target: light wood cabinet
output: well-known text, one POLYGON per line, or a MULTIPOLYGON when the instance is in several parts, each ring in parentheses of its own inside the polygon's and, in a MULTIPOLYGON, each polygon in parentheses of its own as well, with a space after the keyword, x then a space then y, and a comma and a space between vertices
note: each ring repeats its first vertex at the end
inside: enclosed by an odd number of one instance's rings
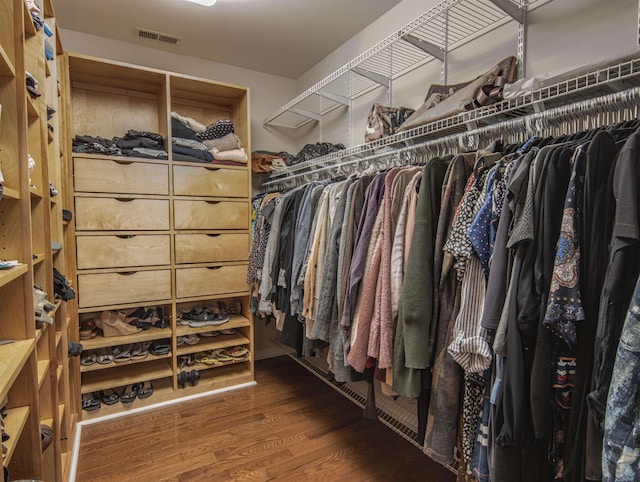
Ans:
POLYGON ((76 402, 70 391, 71 370, 67 342, 70 338, 70 305, 54 298, 53 268, 65 273, 67 245, 65 228, 61 214, 66 205, 63 178, 63 159, 66 153, 64 86, 66 69, 51 0, 40 1, 40 17, 47 25, 49 31, 37 28, 23 0, 0 0, 0 142, 0 170, 4 179, 0 208, 0 244, 1 260, 15 260, 19 263, 13 268, 0 270, 0 339, 8 342, 0 345, 0 400, 5 410, 5 431, 10 437, 5 443, 7 452, 2 464, 8 469, 11 480, 34 479, 53 481, 65 481, 77 413, 76 402), (35 321, 34 284, 42 289, 55 307, 48 314, 47 322, 35 321), (41 445, 40 424, 49 426, 53 431, 53 442, 43 451, 41 445), (27 88, 27 71, 37 82, 33 99, 27 88), (45 56, 45 42, 49 43, 53 51, 52 59, 45 56), (63 244, 61 249, 53 249, 52 242, 63 244))
POLYGON ((67 165, 74 190, 75 273, 78 289, 77 325, 99 319, 105 311, 129 314, 137 308, 160 308, 170 319, 169 327, 154 327, 128 335, 91 338, 83 341, 86 350, 108 349, 130 344, 159 343, 168 346, 167 353, 151 353, 145 357, 81 366, 76 385, 77 396, 141 382, 153 382, 154 393, 151 397, 128 404, 103 405, 95 412, 82 411, 83 418, 94 418, 214 389, 242 384, 253 380, 253 329, 246 278, 250 239, 251 178, 248 166, 244 167, 174 161, 171 152, 171 112, 175 111, 207 125, 221 119, 230 119, 245 148, 249 151, 248 90, 242 87, 68 53, 70 85, 69 142, 76 135, 121 137, 130 129, 162 134, 168 155, 166 160, 75 152, 67 165), (214 366, 200 364, 188 368, 203 370, 197 387, 179 388, 178 375, 182 369, 178 359, 187 352, 194 353, 238 345, 246 346, 251 353, 243 359, 214 366), (220 326, 192 327, 176 323, 181 314, 194 308, 231 306, 237 300, 242 310, 220 326), (235 334, 201 339, 197 345, 185 347, 181 337, 232 328, 235 334))

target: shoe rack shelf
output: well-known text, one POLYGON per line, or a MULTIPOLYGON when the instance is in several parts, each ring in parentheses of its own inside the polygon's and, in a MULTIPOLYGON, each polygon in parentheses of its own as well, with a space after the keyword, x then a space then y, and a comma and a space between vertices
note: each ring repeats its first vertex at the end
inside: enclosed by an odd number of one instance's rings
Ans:
POLYGON ((98 362, 94 363, 90 365, 81 365, 81 372, 84 373, 102 370, 119 367, 122 367, 140 363, 152 362, 156 360, 170 359, 173 355, 170 353, 162 355, 156 355, 150 354, 145 358, 141 359, 133 358, 128 359, 122 362, 117 362, 113 361, 109 363, 102 364, 98 362))
POLYGON ((214 341, 203 341, 207 338, 201 338, 197 344, 191 345, 185 344, 178 347, 177 351, 177 355, 185 355, 195 353, 208 351, 221 348, 226 348, 238 345, 248 345, 250 341, 247 337, 239 333, 235 334, 229 335, 220 335, 212 339, 214 341))
POLYGON ((162 329, 153 327, 135 334, 109 337, 97 336, 95 338, 88 340, 81 340, 84 350, 93 350, 101 348, 111 347, 120 345, 150 341, 168 338, 172 338, 172 329, 168 328, 162 329))
POLYGON ((70 109, 68 119, 67 143, 76 135, 100 136, 104 138, 123 137, 130 129, 161 134, 169 154, 167 160, 103 155, 94 153, 72 153, 65 166, 66 178, 73 182, 73 218, 67 228, 74 236, 75 258, 75 265, 69 279, 73 279, 78 293, 74 331, 83 322, 109 310, 131 312, 138 308, 162 307, 170 325, 165 329, 151 328, 138 333, 81 340, 86 351, 166 338, 171 348, 168 354, 103 365, 97 363, 80 367, 73 384, 78 394, 96 397, 99 391, 152 380, 155 389, 151 397, 129 403, 104 404, 97 410, 81 412, 82 419, 96 418, 187 396, 254 381, 253 355, 232 370, 215 370, 200 379, 196 385, 179 388, 177 356, 192 348, 177 345, 177 336, 231 328, 238 330, 235 335, 222 335, 195 348, 227 346, 218 340, 225 336, 254 352, 253 327, 249 304, 249 287, 246 282, 250 236, 251 178, 248 167, 213 165, 172 160, 170 112, 174 111, 208 125, 220 119, 230 119, 246 151, 250 152, 250 127, 248 113, 248 89, 239 86, 75 54, 67 53, 70 109), (229 306, 235 300, 240 302, 241 311, 223 325, 194 328, 177 324, 178 314, 202 306, 214 307, 220 301, 229 306))
POLYGON ((54 255, 50 242, 62 240, 61 203, 51 202, 50 180, 62 194, 61 173, 62 159, 65 154, 64 102, 61 97, 65 67, 51 0, 41 0, 38 15, 47 27, 38 29, 24 0, 0 0, 0 125, 0 169, 4 178, 2 197, 0 201, 0 250, 3 260, 17 260, 19 264, 11 269, 0 270, 0 340, 14 340, 8 344, 0 346, 0 396, 5 407, 8 456, 2 461, 12 479, 36 479, 59 482, 66 479, 65 453, 69 452, 77 410, 69 391, 69 375, 66 345, 67 335, 64 331, 68 324, 66 307, 58 304, 55 311, 49 312, 51 323, 36 324, 34 301, 34 284, 46 292, 48 300, 54 302, 53 267, 63 270, 66 258, 64 248, 54 255), (47 421, 54 430, 53 442, 43 452, 40 439, 40 425, 47 421), (27 71, 36 79, 38 96, 35 100, 27 91, 27 71), (45 40, 52 45, 53 59, 47 60, 45 54, 45 40), (47 106, 55 111, 54 118, 47 118, 47 106), (28 166, 29 156, 35 161, 35 166, 28 166))
POLYGON ((131 365, 127 367, 126 374, 117 368, 88 373, 82 384, 82 393, 85 394, 117 387, 121 387, 135 383, 150 381, 172 377, 173 373, 170 361, 164 360, 156 360, 141 364, 131 365))

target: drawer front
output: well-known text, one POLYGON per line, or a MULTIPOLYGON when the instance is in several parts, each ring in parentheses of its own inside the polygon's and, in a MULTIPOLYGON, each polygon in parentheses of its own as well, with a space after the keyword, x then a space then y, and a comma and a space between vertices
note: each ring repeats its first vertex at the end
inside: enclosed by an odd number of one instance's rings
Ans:
POLYGON ((78 269, 110 268, 140 266, 167 265, 171 264, 170 251, 170 235, 149 235, 115 236, 80 236, 76 237, 77 255, 77 263, 78 269))
POLYGON ((202 263, 224 261, 236 261, 247 260, 250 247, 249 234, 177 234, 175 237, 175 251, 177 264, 190 263, 202 263))
POLYGON ((89 198, 77 197, 75 201, 76 209, 76 230, 169 230, 169 200, 117 198, 89 198))
POLYGON ((166 300, 171 298, 171 270, 164 270, 139 271, 115 273, 78 274, 79 307, 84 308, 88 307, 112 305, 142 302, 146 303, 157 300, 166 300))
POLYGON ((249 174, 247 170, 237 170, 221 168, 209 166, 173 166, 174 195, 201 196, 236 197, 242 197, 247 198, 249 194, 249 185, 248 178, 249 174))
POLYGON ((74 158, 74 189, 78 192, 123 193, 169 195, 169 165, 156 164, 116 159, 111 160, 86 158, 74 158))
POLYGON ((247 202, 233 201, 206 201, 174 200, 174 215, 175 229, 248 229, 249 225, 249 205, 247 202))
POLYGON ((197 268, 180 268, 176 269, 176 294, 177 298, 185 298, 248 291, 248 286, 246 280, 248 266, 245 264, 241 265, 215 267, 209 268, 205 267, 197 268))

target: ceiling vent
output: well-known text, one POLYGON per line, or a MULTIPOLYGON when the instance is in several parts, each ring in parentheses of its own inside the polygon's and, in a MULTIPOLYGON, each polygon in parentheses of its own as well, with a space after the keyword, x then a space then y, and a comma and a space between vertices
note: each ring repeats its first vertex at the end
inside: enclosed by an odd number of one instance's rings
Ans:
POLYGON ((137 37, 169 44, 174 45, 178 45, 181 43, 181 39, 175 36, 146 29, 136 27, 137 37))

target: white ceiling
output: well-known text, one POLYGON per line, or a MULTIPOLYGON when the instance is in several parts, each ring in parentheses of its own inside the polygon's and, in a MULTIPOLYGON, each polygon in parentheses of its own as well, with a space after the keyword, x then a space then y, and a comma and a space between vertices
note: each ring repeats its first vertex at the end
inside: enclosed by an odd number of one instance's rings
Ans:
POLYGON ((58 27, 151 47, 286 77, 296 79, 361 30, 397 4, 402 0, 219 0, 215 6, 205 7, 181 0, 53 0, 58 27), (136 27, 181 38, 179 46, 138 37, 136 27))

